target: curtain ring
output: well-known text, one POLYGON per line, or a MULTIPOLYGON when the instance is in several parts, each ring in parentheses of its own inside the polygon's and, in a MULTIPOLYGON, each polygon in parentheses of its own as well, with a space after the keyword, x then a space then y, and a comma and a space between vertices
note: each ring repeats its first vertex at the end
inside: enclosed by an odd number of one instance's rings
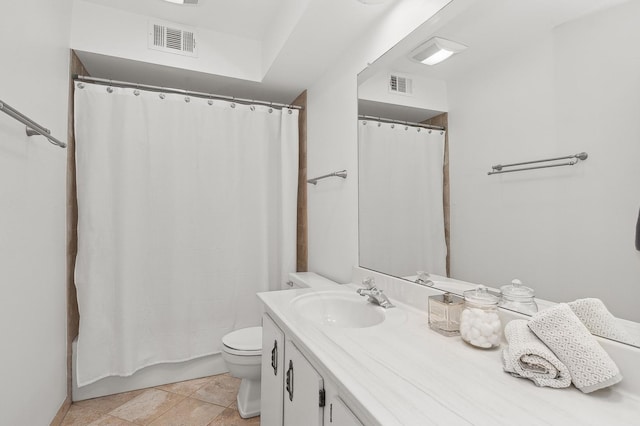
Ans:
POLYGON ((405 131, 408 130, 409 127, 407 126, 405 126, 405 131))
POLYGON ((184 98, 184 101, 187 103, 191 102, 190 101, 190 96, 189 98, 188 96, 184 98))
POLYGON ((391 129, 393 129, 395 128, 395 124, 391 124, 390 128, 391 126, 391 129))
POLYGON ((77 86, 78 88, 82 89, 86 86, 81 82, 78 82, 77 86))
POLYGON ((235 103, 231 103, 230 106, 231 108, 235 108, 236 106, 236 104, 235 103))
POLYGON ((290 109, 288 109, 288 114, 291 115, 292 114, 292 110, 290 109))
POLYGON ((271 113, 273 112, 273 108, 269 108, 268 112, 271 113))
POLYGON ((164 93, 160 93, 159 96, 160 99, 165 99, 166 95, 164 93))
POLYGON ((113 89, 114 90, 110 85, 109 87, 107 87, 106 91, 109 93, 113 93, 113 89))
POLYGON ((367 123, 367 121, 363 120, 362 123, 364 125, 368 124, 367 123))
POLYGON ((428 133, 431 134, 432 132, 432 130, 429 130, 428 133))
POLYGON ((139 96, 140 95, 140 91, 136 89, 136 91, 135 89, 133 93, 135 96, 139 96))
POLYGON ((378 123, 378 127, 381 127, 381 123, 379 121, 378 123))
POLYGON ((440 131, 442 132, 439 134, 444 135, 444 131, 440 131))
POLYGON ((207 101, 208 105, 211 105, 209 106, 213 105, 213 100, 210 99, 207 101))
POLYGON ((255 111, 255 106, 253 105, 251 105, 250 108, 251 111, 255 111))
POLYGON ((419 126, 417 129, 417 132, 421 132, 421 128, 419 126))

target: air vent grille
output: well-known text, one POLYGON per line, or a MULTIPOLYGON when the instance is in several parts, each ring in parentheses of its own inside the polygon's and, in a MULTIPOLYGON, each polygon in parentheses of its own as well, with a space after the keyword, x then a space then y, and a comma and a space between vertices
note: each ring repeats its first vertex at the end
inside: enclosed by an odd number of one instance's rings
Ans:
POLYGON ((182 47, 183 51, 194 52, 195 50, 195 37, 193 32, 184 32, 183 35, 183 40, 182 47))
POLYGON ((393 93, 410 94, 412 93, 412 80, 404 76, 397 75, 391 74, 389 80, 389 91, 393 93))
POLYGON ((149 24, 148 48, 171 53, 175 53, 188 56, 197 56, 196 41, 196 35, 194 29, 180 26, 172 23, 157 22, 153 22, 149 24))

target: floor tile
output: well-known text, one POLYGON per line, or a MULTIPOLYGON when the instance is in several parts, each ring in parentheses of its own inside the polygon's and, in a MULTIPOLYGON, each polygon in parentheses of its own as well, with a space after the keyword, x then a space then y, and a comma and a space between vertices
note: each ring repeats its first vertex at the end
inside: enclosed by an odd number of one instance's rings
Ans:
POLYGON ((185 397, 176 394, 157 389, 147 389, 139 395, 117 408, 109 413, 110 415, 136 423, 146 425, 179 403, 185 397))
POLYGON ((80 407, 72 404, 69 409, 66 415, 61 424, 61 426, 86 426, 106 416, 104 414, 96 411, 89 408, 84 407, 80 407))
POLYGON ((217 405, 190 398, 187 398, 152 422, 150 426, 205 426, 225 410, 225 408, 217 405))
POLYGON ((74 406, 89 408, 102 413, 108 413, 134 398, 145 391, 143 390, 136 390, 134 391, 126 392, 82 401, 74 402, 74 406))
POLYGON ((223 412, 212 421, 208 426, 260 426, 260 417, 258 416, 247 419, 241 418, 238 411, 232 408, 226 408, 223 412))
POLYGON ((98 420, 86 426, 136 426, 136 424, 108 415, 106 415, 98 420))
POLYGON ((183 395, 188 396, 198 390, 210 381, 212 377, 206 377, 197 379, 174 383, 165 385, 157 386, 155 387, 158 389, 183 395))
POLYGON ((191 395, 194 398, 207 402, 227 407, 236 401, 236 398, 241 380, 224 373, 223 375, 213 376, 206 384, 191 395))

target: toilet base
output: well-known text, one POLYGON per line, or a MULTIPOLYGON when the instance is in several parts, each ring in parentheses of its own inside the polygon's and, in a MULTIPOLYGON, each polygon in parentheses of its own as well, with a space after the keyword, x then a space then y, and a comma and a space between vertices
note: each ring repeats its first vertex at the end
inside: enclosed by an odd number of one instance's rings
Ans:
POLYGON ((246 379, 242 379, 237 397, 237 405, 239 414, 243 418, 248 418, 260 415, 261 384, 259 378, 253 380, 244 378, 246 379))

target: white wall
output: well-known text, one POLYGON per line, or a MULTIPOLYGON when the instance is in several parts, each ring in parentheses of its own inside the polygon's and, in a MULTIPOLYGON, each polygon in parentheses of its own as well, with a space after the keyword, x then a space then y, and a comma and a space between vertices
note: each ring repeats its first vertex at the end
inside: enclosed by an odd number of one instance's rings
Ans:
POLYGON ((457 278, 497 286, 506 284, 516 277, 535 288, 540 297, 556 301, 568 301, 588 296, 601 298, 617 316, 640 321, 637 301, 640 296, 640 253, 634 250, 634 234, 640 199, 640 129, 637 124, 640 113, 640 57, 638 53, 640 3, 631 3, 565 24, 523 48, 520 53, 493 59, 491 63, 448 83, 451 193, 451 235, 452 275, 457 278), (538 159, 572 154, 587 151, 590 158, 576 166, 491 176, 486 175, 492 164, 538 159))
MULTIPOLYGON (((261 43, 258 41, 217 32, 201 28, 197 29, 197 40, 198 57, 191 57, 148 49, 147 37, 149 17, 98 5, 79 0, 75 0, 73 10, 73 21, 71 47, 77 50, 166 66, 253 81, 260 81, 263 76, 263 69, 261 43)), ((270 49, 277 49, 278 39, 269 45, 270 49)), ((264 60, 273 60, 270 56, 264 60)), ((272 56, 273 52, 266 53, 272 56)))
MULTIPOLYGON (((66 397, 66 231, 65 206, 66 150, 52 145, 42 136, 26 137, 23 125, 4 114, 0 114, 0 314, 2 349, 0 356, 0 375, 2 382, 0 389, 0 425, 48 425, 66 397)), ((46 127, 60 140, 66 140, 67 120, 69 37, 71 1, 34 0, 27 2, 16 2, 4 5, 0 14, 0 33, 5 42, 0 45, 0 56, 2 60, 2 78, 0 82, 0 98, 46 127)))
POLYGON ((402 0, 376 25, 347 51, 308 91, 308 160, 307 173, 309 178, 344 169, 350 174, 346 180, 334 178, 321 181, 316 186, 308 185, 309 259, 309 270, 319 273, 340 282, 348 282, 351 278, 351 267, 358 265, 357 140, 357 74, 387 50, 434 14, 446 4, 446 0, 423 1, 419 0, 402 0))

